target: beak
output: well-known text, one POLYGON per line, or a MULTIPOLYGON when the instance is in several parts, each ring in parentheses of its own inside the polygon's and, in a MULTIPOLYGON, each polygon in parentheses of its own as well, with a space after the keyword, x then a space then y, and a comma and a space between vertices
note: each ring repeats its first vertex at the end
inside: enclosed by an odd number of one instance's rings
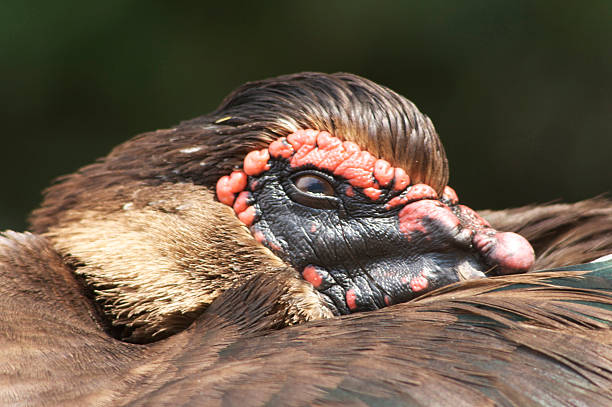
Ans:
POLYGON ((532 247, 525 238, 515 233, 507 232, 497 232, 492 229, 486 229, 476 233, 473 238, 473 245, 488 265, 493 268, 494 274, 499 275, 522 273, 526 272, 533 266, 535 259, 535 255, 532 247))

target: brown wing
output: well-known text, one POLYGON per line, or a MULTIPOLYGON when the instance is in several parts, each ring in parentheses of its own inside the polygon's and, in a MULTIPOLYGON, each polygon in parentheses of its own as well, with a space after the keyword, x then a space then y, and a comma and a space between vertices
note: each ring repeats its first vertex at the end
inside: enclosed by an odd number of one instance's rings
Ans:
POLYGON ((0 386, 0 405, 174 405, 182 406, 205 405, 448 405, 558 405, 562 404, 605 405, 612 403, 612 350, 608 322, 612 320, 609 276, 592 276, 580 271, 520 275, 466 282, 412 302, 370 312, 277 330, 285 308, 281 306, 284 288, 282 275, 257 277, 223 294, 190 329, 156 344, 144 346, 121 343, 107 336, 93 317, 94 311, 67 267, 40 236, 11 233, 0 242, 0 312, 0 370, 3 380, 0 386), (584 274, 582 285, 572 285, 566 277, 584 274))
POLYGON ((125 385, 120 379, 130 366, 130 362, 142 352, 134 346, 116 341, 108 337, 94 320, 94 310, 81 291, 71 272, 45 240, 37 235, 8 232, 0 240, 0 375, 0 405, 53 405, 64 406, 107 405, 124 391, 125 385))
MULTIPOLYGON (((464 283, 411 303, 403 304, 377 311, 321 321, 275 331, 265 331, 263 320, 271 324, 278 320, 273 302, 267 300, 280 291, 273 281, 259 278, 223 295, 191 329, 158 346, 174 348, 173 341, 189 337, 182 351, 166 361, 173 367, 158 376, 158 381, 138 385, 141 391, 125 400, 131 405, 229 405, 252 406, 275 405, 466 405, 570 405, 609 406, 612 401, 612 339, 608 325, 612 318, 609 280, 579 271, 569 271, 504 277, 464 283), (580 288, 582 283, 598 285, 602 290, 580 288), (218 341, 225 333, 231 335, 226 344, 218 341)), ((612 273, 612 263, 607 266, 607 274, 612 273)))

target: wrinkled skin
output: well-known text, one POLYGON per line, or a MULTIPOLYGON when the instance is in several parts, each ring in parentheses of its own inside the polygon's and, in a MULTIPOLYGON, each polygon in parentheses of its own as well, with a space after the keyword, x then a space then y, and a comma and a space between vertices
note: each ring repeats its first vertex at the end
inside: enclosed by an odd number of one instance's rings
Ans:
POLYGON ((336 159, 346 168, 339 174, 340 165, 323 163, 338 157, 324 151, 323 142, 316 144, 317 135, 324 134, 326 146, 337 139, 324 132, 314 132, 309 142, 291 136, 266 150, 256 151, 245 158, 245 173, 233 172, 234 192, 226 194, 220 185, 232 185, 228 177, 218 183, 218 195, 234 206, 239 218, 249 226, 255 238, 300 272, 318 291, 329 308, 336 314, 378 309, 388 305, 406 301, 430 290, 464 279, 481 278, 489 271, 493 274, 525 273, 533 263, 533 251, 524 238, 512 233, 499 233, 469 208, 458 204, 453 190, 447 187, 441 199, 428 185, 410 183, 402 169, 393 176, 384 176, 380 174, 394 174, 392 170, 367 173, 375 159, 362 152, 364 158, 346 164, 347 158, 336 159), (308 154, 314 152, 318 158, 309 159, 308 154), (235 191, 240 193, 235 200, 235 191))

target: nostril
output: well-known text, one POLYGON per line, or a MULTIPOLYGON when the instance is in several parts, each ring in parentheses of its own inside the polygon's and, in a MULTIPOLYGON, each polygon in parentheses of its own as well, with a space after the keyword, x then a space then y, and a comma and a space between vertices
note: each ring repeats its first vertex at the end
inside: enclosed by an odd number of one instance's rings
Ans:
POLYGON ((515 233, 507 232, 500 232, 493 234, 488 234, 484 232, 479 232, 474 236, 473 241, 474 246, 486 260, 489 266, 496 266, 495 274, 511 274, 527 272, 533 265, 535 260, 535 255, 532 247, 528 241, 523 237, 515 233))

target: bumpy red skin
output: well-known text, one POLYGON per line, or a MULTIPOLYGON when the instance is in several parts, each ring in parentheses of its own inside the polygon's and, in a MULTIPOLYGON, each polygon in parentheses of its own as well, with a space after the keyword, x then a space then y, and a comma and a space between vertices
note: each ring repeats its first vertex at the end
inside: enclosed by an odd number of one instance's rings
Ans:
POLYGON ((234 171, 231 175, 220 178, 216 186, 216 190, 219 201, 227 205, 233 205, 236 193, 239 193, 245 189, 247 184, 247 175, 242 171, 234 171))
MULTIPOLYGON (((250 152, 244 159, 244 171, 236 171, 219 179, 217 186, 217 194, 219 201, 233 207, 239 219, 251 227, 257 216, 255 207, 248 204, 247 176, 257 176, 268 170, 270 157, 287 159, 292 167, 297 168, 307 165, 319 168, 347 180, 351 185, 344 193, 351 198, 357 188, 372 201, 379 201, 384 189, 401 192, 384 204, 387 210, 401 208, 398 213, 400 231, 408 240, 416 233, 427 236, 434 232, 432 225, 452 231, 464 230, 472 237, 472 244, 490 266, 496 268, 499 274, 527 272, 535 262, 532 246, 522 236, 512 233, 500 233, 491 228, 489 224, 471 209, 458 203, 457 193, 446 185, 441 198, 431 186, 421 183, 411 184, 411 179, 404 169, 392 167, 387 161, 377 158, 350 141, 343 141, 327 132, 307 129, 298 131, 272 142, 267 148, 250 152)), ((321 277, 315 269, 308 266, 302 272, 303 277, 316 287, 321 284, 321 277)), ((429 285, 426 276, 422 275, 412 279, 409 284, 413 292, 425 290, 429 285)), ((355 305, 355 293, 349 290, 346 294, 347 305, 351 310, 355 305)), ((260 232, 254 231, 259 242, 267 242, 260 232)))
POLYGON ((302 275, 305 280, 309 282, 316 288, 320 287, 320 286, 322 282, 322 278, 321 274, 317 271, 315 267, 311 265, 307 266, 306 266, 302 272, 302 275))
POLYGON ((424 234, 428 234, 428 229, 425 223, 426 219, 430 220, 435 219, 439 225, 449 229, 459 228, 460 222, 459 220, 448 207, 440 202, 427 199, 428 200, 419 200, 402 208, 399 213, 399 227, 401 232, 409 238, 412 232, 419 231, 424 234))

